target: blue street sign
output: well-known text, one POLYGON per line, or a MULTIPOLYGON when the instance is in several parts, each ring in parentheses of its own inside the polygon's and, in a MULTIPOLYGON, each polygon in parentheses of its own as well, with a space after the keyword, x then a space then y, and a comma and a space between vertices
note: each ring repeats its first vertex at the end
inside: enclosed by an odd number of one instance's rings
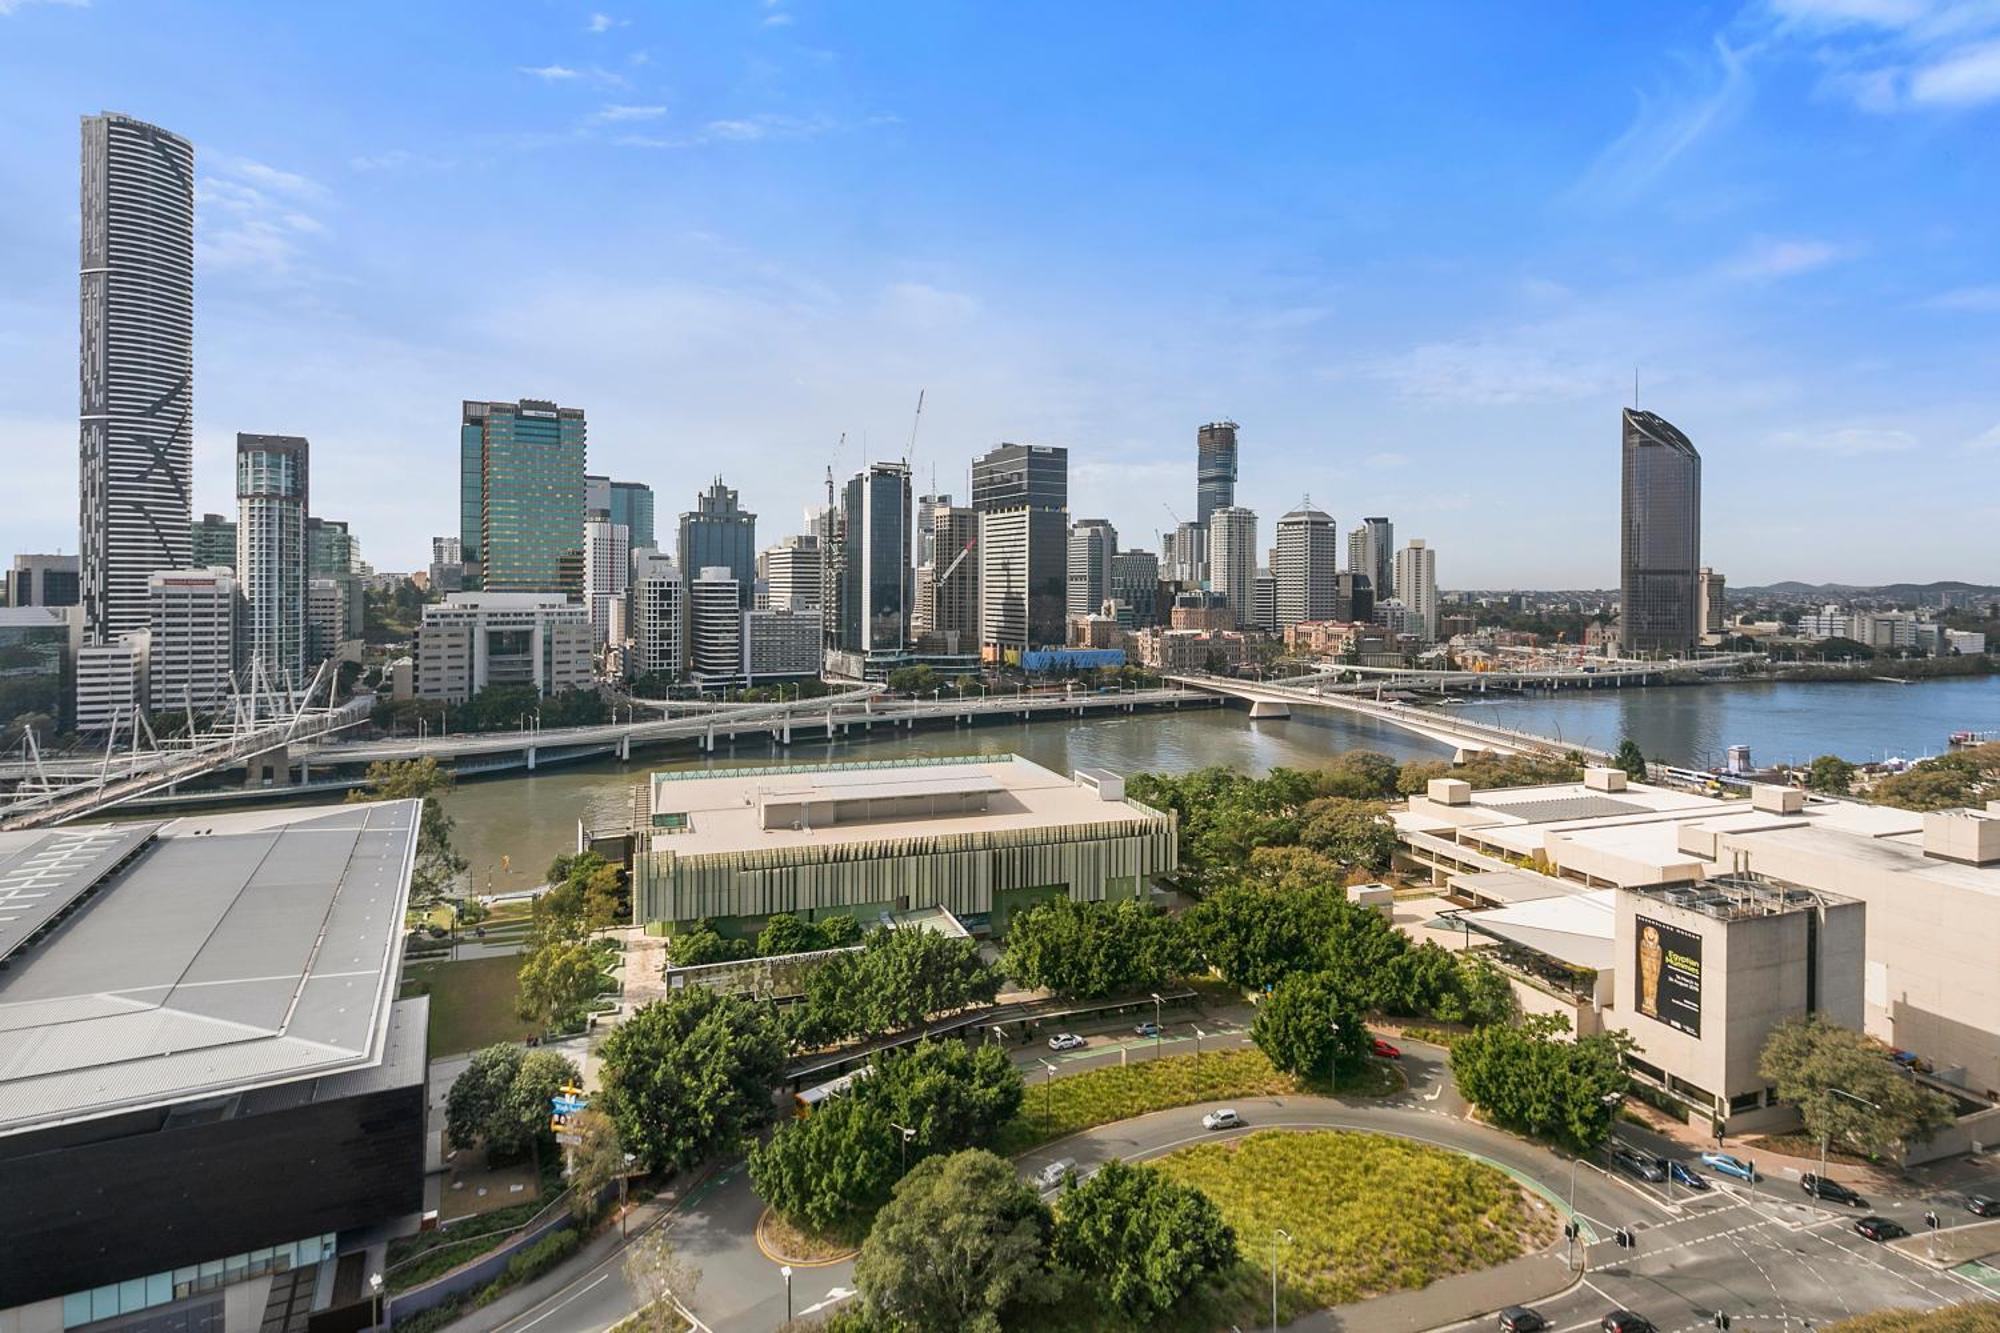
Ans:
POLYGON ((564 1095, 557 1095, 551 1099, 552 1107, 557 1115, 568 1115, 578 1113, 588 1108, 588 1102, 586 1098, 564 1095))

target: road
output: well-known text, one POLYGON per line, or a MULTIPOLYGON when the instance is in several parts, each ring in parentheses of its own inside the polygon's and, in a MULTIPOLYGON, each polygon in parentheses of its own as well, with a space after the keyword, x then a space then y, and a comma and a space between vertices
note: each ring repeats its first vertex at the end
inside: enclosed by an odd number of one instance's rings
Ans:
MULTIPOLYGON (((1406 1090, 1384 1100, 1250 1097, 1228 1102, 1246 1121, 1241 1130, 1211 1135, 1200 1128, 1201 1115, 1224 1102, 1185 1107, 1093 1129, 1027 1153, 1017 1163, 1026 1179, 1057 1158, 1073 1159, 1083 1173, 1112 1158, 1146 1161, 1192 1143, 1270 1129, 1347 1129, 1395 1135, 1478 1156, 1522 1180, 1561 1210, 1573 1203, 1584 1230, 1587 1271, 1579 1285, 1536 1305, 1563 1332, 1594 1328, 1606 1310, 1622 1305, 1648 1315, 1663 1331, 1709 1327, 1715 1309, 1728 1311, 1740 1330, 1800 1330, 1885 1305, 1935 1305, 1992 1294, 1976 1283, 1858 1237, 1850 1225, 1861 1210, 1823 1208, 1802 1196, 1795 1180, 1769 1180, 1751 1188, 1720 1180, 1699 1197, 1678 1186, 1670 1200, 1662 1189, 1543 1148, 1467 1119, 1441 1050, 1405 1042, 1406 1090), (1637 1248, 1621 1249, 1612 1238, 1620 1227, 1633 1232, 1637 1248)), ((667 1221, 679 1255, 704 1270, 692 1307, 713 1333, 769 1333, 786 1319, 786 1285, 777 1263, 758 1250, 754 1227, 763 1210, 739 1164, 697 1189, 667 1221)), ((603 1333, 638 1305, 613 1255, 550 1285, 542 1299, 504 1322, 481 1324, 494 1333, 603 1333)), ((1057 1056, 1040 1044, 1013 1050, 1034 1094, 1047 1057, 1064 1075, 1125 1060, 1194 1053, 1193 1023, 1174 1021, 1160 1041, 1136 1038, 1126 1023, 1084 1030, 1089 1046, 1057 1056)), ((822 1312, 853 1296, 852 1262, 794 1268, 792 1313, 822 1312)), ((1921 1235, 1923 1211, 1933 1207, 1950 1227, 1971 1222, 1956 1191, 1912 1189, 1906 1197, 1872 1198, 1870 1210, 1902 1221, 1921 1235)), ((1201 1019, 1203 1052, 1243 1045, 1248 1038, 1240 1021, 1201 1019)), ((1621 1126, 1620 1137, 1651 1152, 1669 1147, 1633 1127, 1621 1126)), ((1490 1328, 1491 1313, 1440 1328, 1490 1328)))

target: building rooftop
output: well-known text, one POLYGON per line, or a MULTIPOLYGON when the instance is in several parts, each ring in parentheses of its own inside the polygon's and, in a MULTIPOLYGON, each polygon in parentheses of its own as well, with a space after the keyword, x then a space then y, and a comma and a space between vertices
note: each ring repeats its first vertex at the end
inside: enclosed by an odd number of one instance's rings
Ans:
POLYGON ((1614 965, 1617 890, 1594 890, 1589 892, 1529 901, 1498 909, 1463 913, 1457 918, 1479 933, 1510 942, 1570 965, 1604 971, 1614 965))
POLYGON ((1108 784, 1095 774, 1091 783, 1064 776, 1012 755, 723 771, 697 770, 654 773, 651 784, 651 819, 656 849, 686 856, 887 841, 903 838, 1166 819, 1164 815, 1122 798, 1122 784, 1108 784))
POLYGON ((384 1059, 421 804, 407 801, 226 815, 0 835, 0 891, 16 903, 14 948, 0 965, 0 1134, 371 1068, 384 1059), (46 886, 46 897, 31 901, 23 886, 46 886))

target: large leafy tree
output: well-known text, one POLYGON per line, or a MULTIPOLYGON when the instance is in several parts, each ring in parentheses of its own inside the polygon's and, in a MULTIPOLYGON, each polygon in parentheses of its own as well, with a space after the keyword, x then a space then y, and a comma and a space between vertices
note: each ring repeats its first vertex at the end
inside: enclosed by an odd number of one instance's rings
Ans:
POLYGON ((679 930, 673 935, 668 948, 669 962, 676 968, 747 959, 755 951, 749 941, 724 939, 706 919, 679 930))
POLYGON ((1235 1260, 1235 1235, 1214 1203, 1197 1188, 1172 1181, 1154 1169, 1113 1160, 1061 1197, 1053 1233, 1052 1254, 1059 1264, 1086 1277, 1105 1298, 1133 1320, 1143 1322, 1168 1311, 1195 1287, 1220 1275, 1235 1260))
POLYGON ((1856 771, 1855 766, 1838 756, 1828 754, 1815 757, 1807 767, 1806 786, 1813 791, 1834 795, 1847 795, 1851 790, 1856 771))
POLYGON ((1760 1059, 1760 1072, 1783 1100, 1797 1105, 1810 1135, 1872 1155, 1890 1154, 1907 1141, 1926 1139, 1952 1119, 1952 1105, 1945 1096, 1916 1082, 1894 1064, 1882 1046, 1861 1032, 1835 1025, 1816 1014, 1784 1022, 1771 1031, 1760 1059))
POLYGON ((956 1010, 975 1002, 990 1002, 998 990, 1000 974, 981 959, 972 941, 914 928, 877 930, 866 937, 861 951, 833 956, 807 976, 805 1003, 787 1018, 797 1043, 814 1045, 858 1035, 869 1035, 915 1027, 932 1015, 956 1010))
POLYGON ((1149 905, 1130 900, 1119 902, 1078 902, 1065 897, 1051 898, 1015 916, 1010 923, 1002 968, 1023 986, 1043 988, 1074 998, 1093 998, 1154 988, 1193 970, 1196 960, 1179 920, 1149 905))
POLYGON ((848 1096, 825 1103, 810 1116, 780 1128, 767 1142, 751 1147, 748 1159, 749 1176, 760 1197, 785 1218, 812 1231, 837 1235, 847 1231, 886 1201, 898 1174, 901 1148, 897 1132, 881 1109, 861 1096, 848 1096))
POLYGON ((1569 1040, 1568 1023, 1557 1015, 1536 1015, 1512 1025, 1495 1024, 1477 1029, 1454 1044, 1450 1061, 1461 1092, 1501 1125, 1556 1140, 1580 1152, 1594 1149, 1608 1137, 1620 1102, 1630 1087, 1622 1059, 1632 1043, 1622 1032, 1569 1040))
POLYGON ((541 1024, 546 1030, 571 1031, 579 1024, 603 983, 599 951, 585 939, 553 939, 525 954, 518 973, 516 1008, 521 1017, 541 1024))
POLYGON ((946 1152, 988 1144, 1021 1107, 1024 1095, 1022 1075, 1000 1047, 986 1042, 971 1048, 961 1041, 922 1041, 902 1052, 882 1056, 872 1077, 862 1083, 858 1096, 882 1109, 889 1119, 914 1131, 912 1154, 946 1152))
POLYGON ((573 1062, 551 1050, 528 1051, 518 1045, 503 1042, 475 1052, 448 1092, 446 1102, 446 1129, 453 1143, 462 1148, 481 1140, 489 1155, 503 1158, 518 1155, 548 1130, 552 1098, 560 1088, 578 1083, 581 1074, 573 1062))
POLYGON ((1326 1078, 1330 1072, 1351 1073, 1364 1065, 1370 1039, 1360 1007, 1343 991, 1339 978, 1327 972, 1296 973, 1279 982, 1269 997, 1258 1007, 1251 1029, 1252 1040, 1276 1068, 1307 1079, 1326 1078))
POLYGON ((1626 773, 1632 781, 1644 781, 1648 774, 1647 762, 1637 742, 1629 736, 1621 740, 1612 758, 1612 765, 1626 773))
POLYGON ((1397 844, 1396 831, 1387 819, 1385 807, 1378 803, 1330 796, 1309 802, 1302 810, 1299 844, 1348 868, 1378 873, 1387 869, 1397 844))
POLYGON ((423 803, 411 885, 412 907, 429 907, 443 898, 466 868, 466 862, 452 847, 453 820, 444 810, 439 798, 452 790, 453 774, 429 757, 412 761, 372 763, 366 771, 364 787, 349 794, 348 802, 419 800, 423 803))
POLYGON ((855 1265, 855 1284, 872 1310, 916 1333, 998 1333, 1008 1309, 1047 1297, 1052 1281, 1046 1254, 1050 1222, 1048 1211, 1009 1163, 981 1149, 925 1159, 905 1176, 876 1218, 855 1265))
POLYGON ((601 1047, 602 1108, 614 1119, 626 1148, 654 1167, 688 1167, 714 1152, 733 1147, 747 1130, 766 1121, 771 1113, 771 1087, 785 1064, 785 1046, 770 1007, 690 986, 641 1008, 607 1037, 601 1047))
POLYGON ((1259 990, 1273 986, 1294 972, 1316 968, 1344 897, 1342 890, 1328 885, 1301 891, 1276 890, 1254 883, 1229 884, 1209 894, 1187 914, 1188 926, 1205 960, 1234 985, 1259 990))
POLYGON ((1343 752, 1321 774, 1321 788, 1327 796, 1366 801, 1384 800, 1396 796, 1399 768, 1395 761, 1377 752, 1359 750, 1343 752))

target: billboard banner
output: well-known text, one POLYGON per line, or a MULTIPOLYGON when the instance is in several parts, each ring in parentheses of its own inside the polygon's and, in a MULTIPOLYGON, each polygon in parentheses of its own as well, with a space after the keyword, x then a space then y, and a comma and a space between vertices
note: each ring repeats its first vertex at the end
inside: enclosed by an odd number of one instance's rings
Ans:
POLYGON ((1641 1013, 1698 1039, 1701 1028, 1701 998, 1702 939, 1699 935, 1641 916, 1636 919, 1636 1006, 1641 1013))

